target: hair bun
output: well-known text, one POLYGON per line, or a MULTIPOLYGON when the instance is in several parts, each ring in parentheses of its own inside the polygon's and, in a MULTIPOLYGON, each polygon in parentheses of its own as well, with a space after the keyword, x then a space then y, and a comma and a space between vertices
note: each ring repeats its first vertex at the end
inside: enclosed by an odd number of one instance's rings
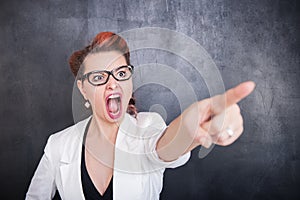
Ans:
POLYGON ((87 50, 88 47, 86 47, 86 48, 82 50, 76 51, 70 56, 69 61, 69 65, 71 69, 71 70, 75 77, 76 77, 81 65, 82 64, 84 59, 86 56, 88 51, 87 50))

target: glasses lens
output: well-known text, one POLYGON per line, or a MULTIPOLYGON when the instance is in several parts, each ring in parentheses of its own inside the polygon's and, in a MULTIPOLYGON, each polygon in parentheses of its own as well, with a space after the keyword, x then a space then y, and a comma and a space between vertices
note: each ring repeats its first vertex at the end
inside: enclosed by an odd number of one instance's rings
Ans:
POLYGON ((93 72, 95 73, 91 73, 89 76, 89 80, 91 83, 96 85, 105 83, 108 77, 108 74, 105 72, 93 72))
POLYGON ((131 66, 123 66, 117 69, 117 70, 113 72, 114 77, 118 80, 123 81, 121 80, 126 80, 130 78, 132 74, 132 70, 131 66))

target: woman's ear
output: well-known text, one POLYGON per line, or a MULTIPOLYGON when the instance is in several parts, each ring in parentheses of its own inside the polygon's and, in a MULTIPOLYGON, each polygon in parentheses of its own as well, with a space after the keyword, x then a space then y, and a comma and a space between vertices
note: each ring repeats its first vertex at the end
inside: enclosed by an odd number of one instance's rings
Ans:
POLYGON ((84 88, 83 87, 83 82, 81 80, 77 80, 77 86, 84 99, 87 100, 86 96, 86 92, 84 88))

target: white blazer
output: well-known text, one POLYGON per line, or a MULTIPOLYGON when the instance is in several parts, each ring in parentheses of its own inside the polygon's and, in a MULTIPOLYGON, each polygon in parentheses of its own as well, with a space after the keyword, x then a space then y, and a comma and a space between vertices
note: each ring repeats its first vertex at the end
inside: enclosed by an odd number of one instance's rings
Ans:
MULTIPOLYGON (((158 200, 163 184, 163 174, 166 168, 174 168, 183 165, 189 160, 190 151, 176 160, 171 162, 165 162, 160 160, 155 149, 158 140, 164 132, 166 125, 163 119, 156 113, 145 112, 138 114, 136 119, 126 113, 119 128, 116 140, 113 179, 113 200, 158 200)), ((85 128, 90 117, 49 137, 44 153, 32 179, 26 196, 26 200, 37 199, 52 199, 57 189, 60 195, 63 200, 85 200, 81 180, 81 156, 83 137, 85 128)))

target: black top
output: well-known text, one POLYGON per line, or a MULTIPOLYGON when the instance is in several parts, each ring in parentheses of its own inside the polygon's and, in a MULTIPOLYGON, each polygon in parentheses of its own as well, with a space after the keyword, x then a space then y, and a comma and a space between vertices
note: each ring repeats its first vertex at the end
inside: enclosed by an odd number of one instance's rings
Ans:
POLYGON ((86 200, 112 200, 113 198, 113 190, 112 186, 113 178, 112 176, 110 183, 103 196, 100 194, 94 185, 88 173, 85 162, 85 145, 86 137, 91 120, 90 120, 87 125, 84 134, 82 149, 81 166, 81 176, 83 192, 86 200))

